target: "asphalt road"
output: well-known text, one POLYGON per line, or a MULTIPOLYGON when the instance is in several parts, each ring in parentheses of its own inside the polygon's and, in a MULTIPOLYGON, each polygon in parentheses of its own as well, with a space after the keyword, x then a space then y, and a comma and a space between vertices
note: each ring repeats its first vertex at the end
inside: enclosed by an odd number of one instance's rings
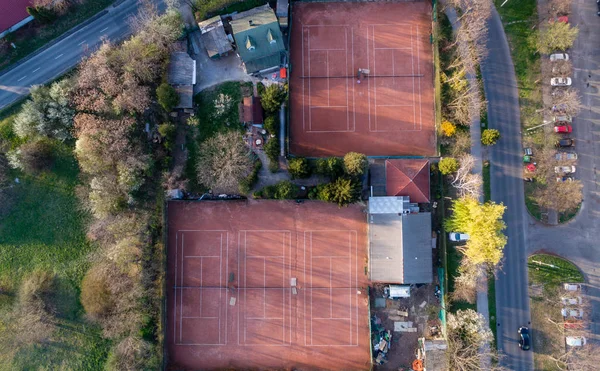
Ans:
POLYGON ((501 270, 496 281, 496 292, 498 348, 502 355, 501 364, 512 370, 533 370, 533 353, 521 351, 518 345, 518 336, 517 331, 520 326, 529 326, 530 314, 527 283, 526 246, 526 226, 528 219, 524 201, 524 188, 521 176, 522 166, 521 151, 520 116, 516 78, 508 44, 499 15, 494 9, 489 25, 488 56, 481 68, 488 107, 488 123, 490 128, 495 128, 500 131, 502 138, 490 151, 491 173, 491 199, 497 203, 501 202, 507 207, 504 218, 507 225, 506 234, 508 238, 501 270))
MULTIPOLYGON (((53 79, 79 63, 83 57, 98 47, 104 38, 113 41, 120 40, 131 34, 128 18, 137 13, 139 3, 135 0, 127 0, 120 4, 107 8, 108 13, 41 52, 0 76, 0 109, 29 93, 29 88, 33 85, 42 84, 53 79)), ((161 1, 159 7, 164 7, 161 1)))
POLYGON ((544 251, 560 255, 572 261, 583 271, 587 283, 585 292, 589 299, 591 312, 586 314, 586 318, 591 319, 590 329, 595 340, 600 340, 600 184, 598 169, 600 164, 600 18, 596 14, 596 3, 592 0, 575 0, 572 6, 571 23, 578 26, 580 30, 578 39, 569 53, 574 66, 573 85, 580 93, 582 98, 582 109, 579 115, 574 118, 573 133, 576 143, 575 150, 578 154, 576 177, 582 181, 584 202, 580 211, 574 220, 564 225, 554 226, 547 226, 537 223, 531 217, 528 238, 529 252, 544 251))

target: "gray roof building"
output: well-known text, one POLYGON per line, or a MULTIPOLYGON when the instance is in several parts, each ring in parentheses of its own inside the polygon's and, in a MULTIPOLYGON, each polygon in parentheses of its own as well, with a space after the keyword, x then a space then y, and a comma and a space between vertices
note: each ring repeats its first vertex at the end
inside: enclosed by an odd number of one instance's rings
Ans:
POLYGON ((246 72, 250 74, 269 69, 279 67, 282 60, 282 55, 285 51, 282 34, 275 14, 268 4, 266 5, 233 15, 230 22, 237 47, 237 51, 245 65, 246 72))
POLYGON ((171 54, 168 71, 168 82, 178 93, 180 97, 180 103, 174 108, 193 108, 193 85, 196 84, 196 61, 190 57, 188 53, 184 52, 174 52, 171 54))
POLYGON ((216 58, 226 55, 233 50, 228 38, 227 37, 222 20, 220 16, 216 16, 198 23, 200 29, 202 42, 210 58, 216 58))
POLYGON ((411 208, 404 198, 395 203, 396 208, 389 206, 389 199, 387 209, 377 204, 383 202, 372 196, 369 200, 369 213, 370 277, 371 281, 404 284, 412 284, 431 283, 433 279, 431 224, 431 216, 430 212, 422 213, 409 213, 411 208), (372 203, 376 204, 372 208, 372 203))

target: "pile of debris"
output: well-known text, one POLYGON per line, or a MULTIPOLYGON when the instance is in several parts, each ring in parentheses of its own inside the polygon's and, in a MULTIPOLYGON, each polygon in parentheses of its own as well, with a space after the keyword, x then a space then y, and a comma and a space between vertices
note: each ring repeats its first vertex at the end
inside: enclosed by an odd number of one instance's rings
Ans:
POLYGON ((371 326, 372 332, 371 336, 373 349, 373 356, 376 364, 380 365, 387 362, 387 354, 390 349, 392 340, 392 333, 390 330, 386 330, 382 325, 382 320, 375 315, 371 319, 371 326))

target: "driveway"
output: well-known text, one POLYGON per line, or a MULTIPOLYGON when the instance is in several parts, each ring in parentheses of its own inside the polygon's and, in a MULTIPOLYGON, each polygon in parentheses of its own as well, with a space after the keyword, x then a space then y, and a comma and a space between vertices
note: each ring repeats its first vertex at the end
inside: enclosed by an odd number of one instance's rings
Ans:
MULTIPOLYGON (((83 57, 87 55, 101 44, 103 38, 113 41, 121 40, 131 34, 128 18, 138 13, 139 3, 135 0, 127 0, 117 5, 107 7, 107 13, 49 47, 23 62, 18 62, 17 65, 0 76, 0 109, 29 93, 29 88, 33 85, 47 83, 79 63, 83 57)), ((163 1, 152 0, 162 12, 166 7, 163 1)))
POLYGON ((494 8, 489 24, 488 57, 481 67, 488 107, 489 127, 500 130, 503 139, 490 149, 491 177, 491 196, 493 201, 502 203, 507 207, 504 217, 507 227, 506 232, 508 242, 505 248, 503 267, 499 273, 496 283, 496 291, 498 350, 504 357, 501 362, 509 370, 533 370, 533 353, 519 350, 517 338, 517 328, 530 323, 530 313, 527 282, 526 226, 528 218, 525 208, 523 182, 521 178, 522 160, 520 156, 521 149, 520 116, 516 78, 508 44, 498 12, 494 8))
POLYGON ((583 195, 584 201, 581 210, 574 220, 565 225, 553 226, 544 226, 529 219, 528 248, 530 253, 541 250, 561 255, 575 263, 584 273, 588 284, 587 291, 591 304, 591 329, 598 340, 600 333, 600 186, 597 168, 600 164, 600 48, 600 18, 596 14, 597 10, 595 1, 589 0, 574 0, 570 22, 580 28, 579 37, 570 53, 574 67, 573 86, 578 89, 582 97, 582 111, 574 120, 574 133, 578 155, 577 176, 583 183, 583 195))
POLYGON ((194 87, 194 95, 210 87, 229 81, 254 81, 254 78, 246 74, 242 66, 241 59, 237 56, 235 52, 231 52, 228 56, 213 60, 209 58, 201 38, 199 29, 189 35, 192 48, 193 58, 196 59, 197 79, 197 83, 194 87))

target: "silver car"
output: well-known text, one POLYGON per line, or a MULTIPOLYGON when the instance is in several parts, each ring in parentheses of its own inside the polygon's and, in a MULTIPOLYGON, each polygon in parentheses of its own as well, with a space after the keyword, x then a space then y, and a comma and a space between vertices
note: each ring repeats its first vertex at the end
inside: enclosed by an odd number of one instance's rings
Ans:
POLYGON ((576 171, 576 167, 574 166, 557 166, 554 169, 556 174, 557 173, 563 173, 568 174, 575 173, 576 171))
POLYGON ((566 53, 556 53, 551 55, 550 56, 550 61, 556 61, 563 60, 568 61, 569 59, 569 55, 566 53))
POLYGON ((555 77, 550 80, 551 86, 571 86, 572 82, 571 78, 569 77, 555 77))
POLYGON ((578 157, 576 153, 568 152, 559 152, 555 154, 555 159, 559 161, 568 161, 577 160, 578 157))

